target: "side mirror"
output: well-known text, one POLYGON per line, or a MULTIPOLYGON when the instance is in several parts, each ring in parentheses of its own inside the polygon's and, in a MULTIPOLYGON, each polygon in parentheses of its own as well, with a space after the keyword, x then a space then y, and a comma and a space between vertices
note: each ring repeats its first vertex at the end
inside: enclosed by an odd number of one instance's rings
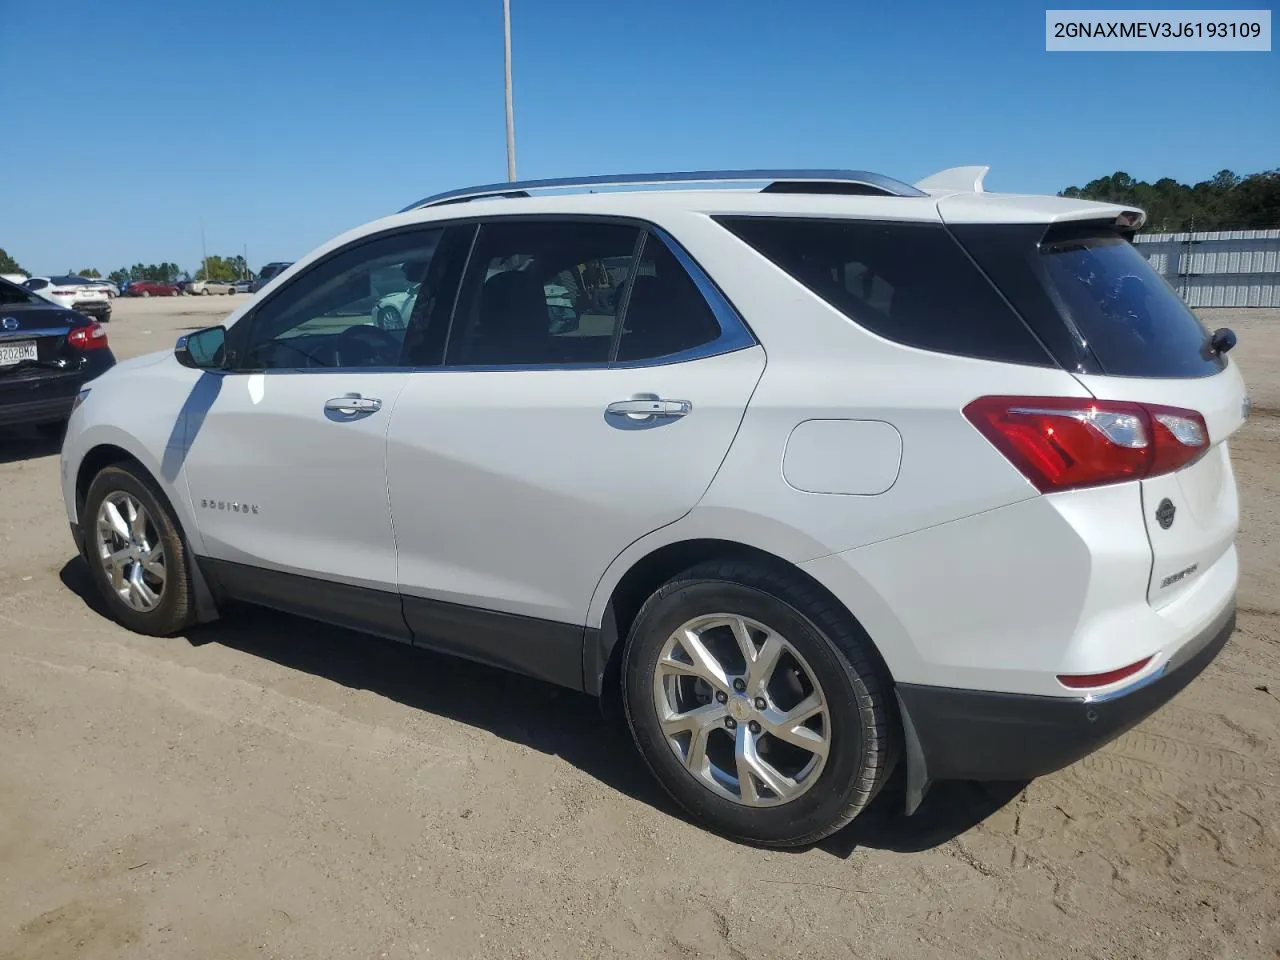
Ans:
POLYGON ((223 369, 226 362, 225 342, 226 338, 226 327, 220 326, 206 328, 180 337, 175 347, 175 357, 181 365, 196 369, 223 369))

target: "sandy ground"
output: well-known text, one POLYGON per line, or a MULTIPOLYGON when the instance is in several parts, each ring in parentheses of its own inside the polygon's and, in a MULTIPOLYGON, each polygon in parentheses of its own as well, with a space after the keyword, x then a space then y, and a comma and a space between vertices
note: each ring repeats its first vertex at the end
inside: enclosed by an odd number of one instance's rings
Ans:
MULTIPOLYGON (((99 614, 66 531, 58 490, 56 449, 32 435, 0 433, 0 958, 479 957, 902 957, 1274 958, 1280 955, 1280 436, 1280 312, 1205 311, 1209 323, 1235 326, 1257 413, 1232 445, 1243 500, 1241 628, 1217 662, 1173 703, 1107 749, 1067 770, 1025 785, 937 787, 915 819, 900 816, 898 796, 887 795, 851 828, 819 847, 799 852, 763 852, 727 842, 683 821, 649 779, 624 732, 602 725, 592 701, 530 680, 281 615, 253 612, 165 642, 129 634, 99 614)), ((109 337, 122 357, 169 346, 178 331, 216 322, 231 300, 118 301, 109 337)))

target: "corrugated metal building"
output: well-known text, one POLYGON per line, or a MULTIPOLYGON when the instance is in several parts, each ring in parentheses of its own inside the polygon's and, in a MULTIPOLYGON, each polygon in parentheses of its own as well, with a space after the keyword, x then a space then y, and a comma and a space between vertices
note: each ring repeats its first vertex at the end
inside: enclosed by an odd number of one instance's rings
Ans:
POLYGON ((1280 307, 1280 229, 1140 234, 1134 238, 1135 246, 1192 307, 1280 307))

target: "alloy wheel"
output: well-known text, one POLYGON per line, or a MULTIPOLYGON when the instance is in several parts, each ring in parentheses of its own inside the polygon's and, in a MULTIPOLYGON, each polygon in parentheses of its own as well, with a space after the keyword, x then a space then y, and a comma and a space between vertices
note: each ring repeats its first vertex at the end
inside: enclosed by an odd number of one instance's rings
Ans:
POLYGON ((165 550, 155 523, 141 502, 128 492, 118 490, 110 493, 103 499, 98 509, 95 527, 95 543, 99 560, 114 593, 133 610, 145 613, 155 609, 163 597, 166 579, 165 550))
POLYGON ((665 740, 689 773, 718 795, 749 807, 769 807, 791 802, 806 792, 818 781, 831 750, 831 724, 827 700, 816 676, 797 649, 781 635, 760 622, 738 615, 718 613, 695 618, 678 627, 664 643, 655 666, 654 703, 665 740))

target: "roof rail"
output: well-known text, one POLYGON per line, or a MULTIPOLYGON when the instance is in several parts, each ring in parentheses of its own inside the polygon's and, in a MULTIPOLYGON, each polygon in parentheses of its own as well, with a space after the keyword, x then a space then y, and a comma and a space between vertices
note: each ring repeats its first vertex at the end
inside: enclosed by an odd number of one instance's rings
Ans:
POLYGON ((915 186, 922 190, 951 190, 978 193, 984 192, 983 181, 990 168, 987 164, 955 167, 939 171, 916 182, 915 186))
POLYGON ((629 186, 695 183, 728 183, 767 182, 760 192, 805 192, 806 183, 816 192, 868 193, 904 197, 924 197, 926 193, 906 183, 872 172, 849 170, 749 169, 603 175, 504 182, 458 189, 426 197, 402 209, 401 213, 420 208, 493 197, 528 197, 530 190, 580 188, 599 186, 629 186))

